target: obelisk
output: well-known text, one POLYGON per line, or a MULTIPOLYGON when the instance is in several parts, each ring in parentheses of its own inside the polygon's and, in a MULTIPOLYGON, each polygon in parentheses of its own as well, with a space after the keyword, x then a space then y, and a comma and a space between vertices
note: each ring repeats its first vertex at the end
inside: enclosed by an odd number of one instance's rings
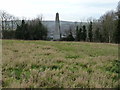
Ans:
POLYGON ((61 36, 60 27, 59 14, 60 13, 56 13, 55 24, 55 28, 53 36, 53 40, 60 40, 61 36))

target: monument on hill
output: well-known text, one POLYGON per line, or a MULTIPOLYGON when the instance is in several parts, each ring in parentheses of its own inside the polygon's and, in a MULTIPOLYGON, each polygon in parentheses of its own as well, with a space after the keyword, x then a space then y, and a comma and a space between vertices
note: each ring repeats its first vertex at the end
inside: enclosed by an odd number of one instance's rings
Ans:
POLYGON ((59 14, 60 13, 56 13, 55 24, 55 28, 53 36, 53 40, 60 40, 61 36, 60 27, 59 14))

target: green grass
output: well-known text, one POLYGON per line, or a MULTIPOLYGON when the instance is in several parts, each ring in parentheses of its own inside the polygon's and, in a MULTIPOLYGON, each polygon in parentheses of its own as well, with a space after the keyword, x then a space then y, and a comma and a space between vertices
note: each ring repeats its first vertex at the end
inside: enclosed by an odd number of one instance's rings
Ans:
POLYGON ((2 69, 2 77, 3 87, 10 88, 30 88, 28 87, 37 88, 41 87, 46 88, 56 88, 54 87, 61 88, 112 88, 117 88, 119 87, 120 75, 119 76, 120 70, 118 69, 120 65, 120 61, 118 59, 118 45, 116 44, 100 43, 77 42, 64 42, 54 41, 56 42, 50 41, 33 41, 13 40, 3 40, 2 43, 2 64, 3 62, 2 69))

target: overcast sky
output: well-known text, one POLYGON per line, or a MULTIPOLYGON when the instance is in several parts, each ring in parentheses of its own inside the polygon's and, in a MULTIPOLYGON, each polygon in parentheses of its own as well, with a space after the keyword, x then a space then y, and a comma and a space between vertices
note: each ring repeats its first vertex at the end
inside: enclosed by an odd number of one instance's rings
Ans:
POLYGON ((59 12, 60 18, 60 20, 69 21, 78 21, 85 20, 90 17, 97 18, 97 19, 107 11, 110 10, 115 10, 117 6, 117 4, 119 0, 0 0, 0 10, 4 10, 11 14, 12 14, 19 17, 24 17, 22 16, 29 18, 33 18, 37 16, 42 14, 44 18, 42 19, 47 20, 54 20, 55 18, 55 13, 58 12, 59 12))

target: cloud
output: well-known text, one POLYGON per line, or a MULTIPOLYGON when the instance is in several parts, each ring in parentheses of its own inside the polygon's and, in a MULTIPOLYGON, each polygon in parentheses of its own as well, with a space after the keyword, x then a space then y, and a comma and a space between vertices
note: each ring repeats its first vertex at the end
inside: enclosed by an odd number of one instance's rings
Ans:
POLYGON ((113 9, 115 9, 119 0, 0 0, 0 9, 5 10, 10 13, 20 17, 23 16, 32 18, 39 14, 43 14, 45 20, 54 20, 55 16, 55 13, 58 12, 60 13, 60 18, 63 20, 71 20, 76 21, 81 19, 85 17, 87 18, 92 16, 96 18, 98 18, 107 11, 113 9))

